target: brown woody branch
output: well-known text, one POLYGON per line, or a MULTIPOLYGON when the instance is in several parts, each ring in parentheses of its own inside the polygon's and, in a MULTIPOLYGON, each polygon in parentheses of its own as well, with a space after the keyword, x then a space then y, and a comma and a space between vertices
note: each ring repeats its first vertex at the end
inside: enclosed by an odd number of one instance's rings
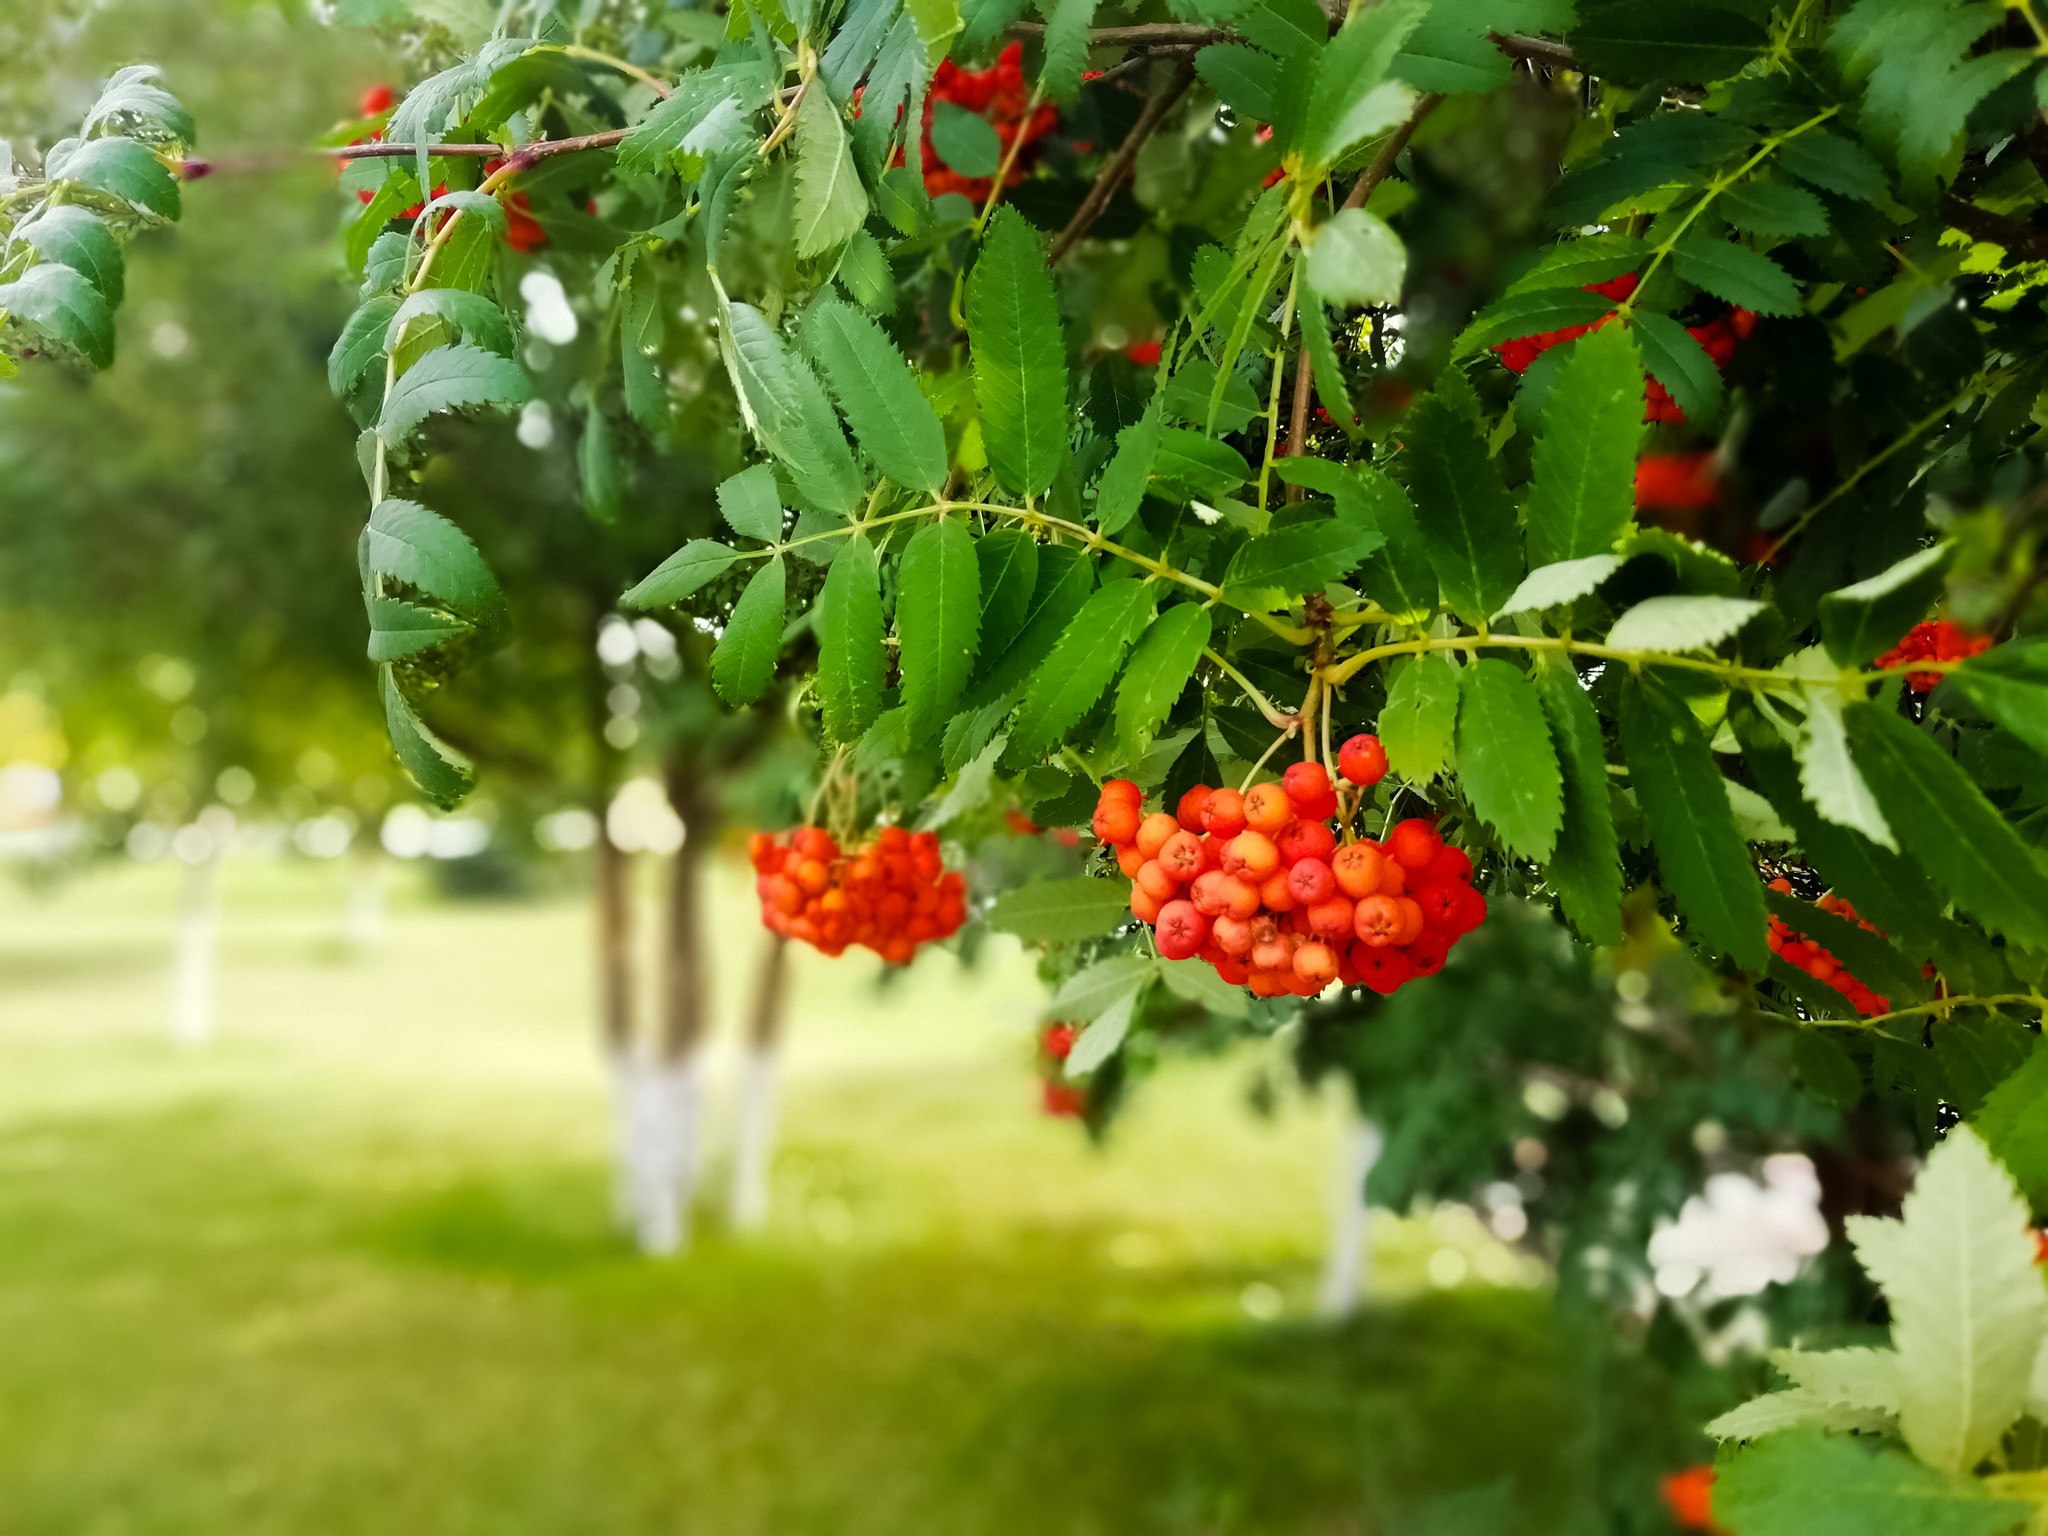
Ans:
POLYGON ((2008 253, 2026 260, 2048 260, 2048 234, 2019 219, 1984 209, 1960 197, 1948 195, 1942 202, 1942 216, 1948 224, 1967 233, 1974 239, 2003 247, 2008 253))
MULTIPOLYGON (((1093 28, 1088 34, 1089 47, 1122 47, 1147 52, 1199 48, 1213 43, 1239 41, 1238 35, 1227 29, 1175 22, 1093 28)), ((1555 67, 1576 68, 1576 60, 1568 45, 1539 37, 1516 34, 1494 34, 1492 40, 1501 51, 1514 59, 1555 67)), ((1009 35, 1021 38, 1041 38, 1046 30, 1044 23, 1018 22, 1006 29, 1009 35)))
POLYGON ((1140 150, 1195 79, 1191 60, 1184 58, 1177 61, 1167 80, 1149 98, 1125 140, 1099 172, 1082 203, 1051 245, 1050 262, 1057 263, 1087 232, 1107 208, 1119 185, 1130 172, 1140 150))

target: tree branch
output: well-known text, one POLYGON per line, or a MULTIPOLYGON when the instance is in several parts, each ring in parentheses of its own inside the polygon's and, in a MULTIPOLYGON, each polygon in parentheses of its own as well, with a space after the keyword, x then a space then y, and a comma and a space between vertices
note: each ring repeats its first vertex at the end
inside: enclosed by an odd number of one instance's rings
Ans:
POLYGON ((2019 219, 1985 209, 1954 195, 1943 198, 1942 214, 1946 222, 1977 240, 1998 245, 2013 255, 2028 260, 2048 260, 2048 234, 2019 219))
MULTIPOLYGON (((626 127, 557 140, 537 140, 511 150, 494 143, 443 143, 424 146, 431 158, 503 158, 514 174, 541 160, 557 155, 612 147, 623 141, 633 130, 626 127)), ((418 155, 421 146, 378 141, 320 150, 321 155, 346 162, 362 159, 410 157, 418 155)))
MULTIPOLYGON (((1203 47, 1213 43, 1239 41, 1239 35, 1228 29, 1176 23, 1152 23, 1091 29, 1088 35, 1089 47, 1123 47, 1146 52, 1203 47)), ((1517 60, 1555 67, 1577 68, 1575 57, 1568 45, 1540 37, 1517 34, 1494 34, 1491 39, 1500 51, 1517 60)), ((1006 29, 1007 35, 1022 38, 1041 38, 1046 30, 1043 23, 1017 22, 1006 29)))
POLYGON ((1177 61, 1170 76, 1148 100, 1125 140, 1100 171, 1081 204, 1051 246, 1049 261, 1056 264, 1087 232, 1106 209, 1118 186, 1130 171, 1141 148, 1195 79, 1191 60, 1184 58, 1177 61))

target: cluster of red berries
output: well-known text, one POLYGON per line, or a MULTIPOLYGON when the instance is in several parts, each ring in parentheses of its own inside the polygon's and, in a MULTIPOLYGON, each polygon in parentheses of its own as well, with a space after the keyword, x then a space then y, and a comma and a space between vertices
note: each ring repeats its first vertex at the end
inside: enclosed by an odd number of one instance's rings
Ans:
POLYGON ((1715 1468, 1710 1464, 1700 1464, 1666 1475, 1660 1479, 1660 1494, 1673 1520, 1681 1529, 1695 1531, 1713 1531, 1712 1510, 1712 1492, 1715 1481, 1715 1468))
MULTIPOLYGON (((1991 636, 1971 634, 1952 621, 1946 619, 1919 623, 1893 648, 1875 661, 1877 668, 1894 668, 1925 660, 1948 662, 1965 660, 1983 652, 1993 644, 1991 636)), ((1907 675, 1907 688, 1916 693, 1930 692, 1941 680, 1942 673, 1934 672, 1914 672, 1907 675)))
POLYGON ((1648 455, 1639 461, 1635 473, 1634 488, 1637 511, 1692 513, 1711 510, 1719 501, 1720 485, 1712 451, 1695 451, 1648 455))
POLYGON ((1039 1053, 1042 1076, 1042 1108, 1046 1114, 1057 1117, 1078 1118, 1084 1113, 1087 1101, 1085 1090, 1077 1084, 1066 1080, 1063 1075, 1064 1066, 1080 1034, 1079 1028, 1072 1023, 1054 1022, 1045 1027, 1039 1039, 1039 1053))
POLYGON ((1031 154, 1030 146, 1058 128, 1058 108, 1043 103, 1025 117, 1031 94, 1022 69, 1022 45, 1012 41, 989 68, 980 71, 962 70, 949 59, 940 63, 925 103, 921 131, 921 168, 928 193, 935 197, 948 192, 959 193, 978 203, 985 202, 994 188, 994 177, 967 177, 952 170, 934 148, 931 137, 936 103, 947 101, 984 117, 994 127, 1003 158, 1010 159, 1013 144, 1017 150, 1004 183, 1007 188, 1023 179, 1031 154))
MULTIPOLYGON (((1511 339, 1492 348, 1510 371, 1523 374, 1543 353, 1598 328, 1614 317, 1611 313, 1595 321, 1511 339)), ((1737 342, 1753 334, 1757 317, 1751 312, 1736 307, 1725 315, 1687 330, 1720 369, 1732 359, 1737 342)), ((1645 422, 1681 424, 1687 419, 1662 384, 1653 377, 1646 380, 1645 422)), ((1631 299, 1640 281, 1635 273, 1626 273, 1604 282, 1586 285, 1586 290, 1620 303, 1631 299)))
MULTIPOLYGON (((532 216, 530 198, 526 192, 515 192, 501 199, 506 218, 505 240, 508 245, 524 254, 529 254, 548 244, 547 233, 532 216)), ((391 86, 379 84, 366 89, 359 103, 360 115, 366 118, 377 117, 390 111, 397 100, 391 86)), ((502 157, 486 160, 483 170, 486 177, 502 168, 506 162, 502 157)), ((401 211, 399 218, 409 220, 417 218, 425 208, 423 202, 401 211)), ((380 129, 351 143, 380 142, 384 136, 380 129)), ((374 194, 368 189, 359 188, 357 195, 363 205, 371 202, 374 194)), ((447 193, 446 184, 437 184, 432 195, 437 198, 447 193)))
MULTIPOLYGON (((1260 996, 1314 996, 1335 980, 1389 994, 1408 980, 1440 970, 1451 946, 1485 919, 1486 902, 1470 883, 1471 860, 1443 842, 1430 821, 1413 818, 1394 827, 1384 843, 1362 838, 1339 845, 1331 823, 1340 802, 1322 765, 1307 761, 1246 792, 1197 785, 1180 798, 1175 811, 1144 814, 1142 791, 1127 779, 1106 782, 1092 824, 1097 838, 1116 849, 1119 866, 1132 880, 1133 915, 1154 927, 1159 953, 1167 959, 1203 958, 1227 981, 1260 996)), ((1344 744, 1339 770, 1352 784, 1371 785, 1386 773, 1386 757, 1376 737, 1361 735, 1344 744)))
MULTIPOLYGON (((1889 999, 1876 994, 1852 974, 1828 950, 1814 943, 1774 915, 1769 919, 1768 948, 1788 963, 1840 992, 1863 1017, 1889 1012, 1889 999)), ((1882 932, 1860 917, 1848 900, 1826 893, 1815 903, 1821 910, 1854 923, 1873 934, 1882 932)), ((1784 894, 1793 894, 1793 886, 1780 877, 1769 882, 1769 889, 1784 894)))
POLYGON ((764 832, 753 833, 749 846, 764 923, 771 931, 806 943, 835 958, 851 945, 864 945, 892 964, 907 964, 922 944, 951 937, 966 920, 966 891, 961 874, 944 869, 937 836, 930 832, 909 833, 899 827, 886 827, 864 848, 847 851, 823 828, 805 825, 780 838, 764 832))

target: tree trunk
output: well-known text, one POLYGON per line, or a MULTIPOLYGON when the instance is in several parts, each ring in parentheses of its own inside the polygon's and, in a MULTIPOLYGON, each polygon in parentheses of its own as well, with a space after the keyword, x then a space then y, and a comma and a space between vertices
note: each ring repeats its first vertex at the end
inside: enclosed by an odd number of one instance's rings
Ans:
POLYGON ((763 959, 741 1069, 730 1216, 735 1229, 756 1229, 766 1223, 770 1204, 770 1172, 776 1123, 776 1083, 787 971, 787 939, 772 934, 763 959))
POLYGON ((1376 1124, 1357 1115, 1355 1109, 1349 1112, 1339 1138, 1336 1179, 1332 1191, 1332 1237, 1319 1297, 1319 1311, 1326 1317, 1345 1318, 1354 1313, 1361 1291, 1370 1286, 1370 1218, 1365 1191, 1367 1179, 1383 1148, 1383 1134, 1376 1124))
POLYGON ((216 1034, 216 981, 219 927, 218 866, 221 855, 218 847, 209 847, 202 857, 182 861, 171 974, 170 1031, 174 1044, 195 1048, 209 1044, 216 1034))

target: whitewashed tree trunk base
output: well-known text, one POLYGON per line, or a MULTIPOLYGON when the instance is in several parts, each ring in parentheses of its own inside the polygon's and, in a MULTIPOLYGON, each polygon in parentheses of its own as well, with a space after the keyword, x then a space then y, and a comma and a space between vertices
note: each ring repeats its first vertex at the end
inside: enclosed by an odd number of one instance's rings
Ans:
POLYGON ((675 1062, 657 1062, 622 1054, 612 1061, 617 1092, 619 1174, 615 1190, 616 1211, 644 1254, 668 1255, 684 1249, 689 1238, 688 1215, 699 1176, 701 1101, 698 1063, 694 1055, 675 1062))
POLYGON ((731 1225, 738 1230, 755 1230, 766 1224, 770 1208, 770 1177, 776 1127, 776 1084, 779 1050, 774 1046, 748 1048, 741 1057, 730 1215, 731 1225))
POLYGON ((1340 1136, 1332 1201, 1332 1238, 1319 1295, 1319 1311, 1324 1317, 1346 1318, 1355 1311, 1360 1295, 1370 1284, 1370 1215, 1365 1196, 1365 1183, 1383 1148, 1383 1133, 1374 1122, 1352 1117, 1340 1136))
POLYGON ((211 1042, 216 1034, 216 987, 219 929, 219 903, 217 881, 218 853, 182 863, 170 981, 170 1036, 178 1047, 199 1048, 211 1042))

